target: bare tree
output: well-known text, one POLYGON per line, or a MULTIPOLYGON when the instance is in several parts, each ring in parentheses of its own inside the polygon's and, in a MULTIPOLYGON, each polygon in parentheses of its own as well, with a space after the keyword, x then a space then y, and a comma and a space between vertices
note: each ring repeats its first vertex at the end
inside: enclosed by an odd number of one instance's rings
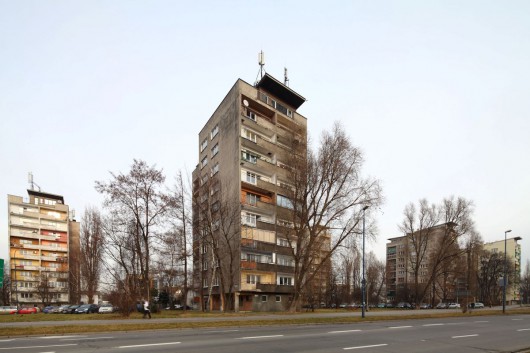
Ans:
MULTIPOLYGON (((399 227, 407 238, 409 246, 404 249, 407 261, 407 270, 411 272, 413 279, 412 283, 405 283, 406 286, 412 285, 410 292, 416 308, 422 302, 429 288, 429 286, 421 282, 421 273, 428 260, 432 247, 428 245, 435 241, 433 235, 434 227, 439 221, 439 213, 437 208, 434 204, 430 206, 426 199, 420 200, 418 210, 412 202, 406 206, 404 213, 404 219, 399 227)), ((407 302, 410 298, 401 298, 407 302)))
POLYGON ((100 212, 96 208, 88 207, 85 211, 81 224, 80 241, 80 271, 83 285, 83 289, 86 293, 88 297, 88 303, 92 305, 94 297, 98 290, 101 269, 101 265, 105 242, 102 219, 100 212))
POLYGON ((290 224, 280 230, 290 243, 295 266, 294 275, 294 294, 289 311, 295 311, 300 309, 304 291, 314 278, 328 262, 332 255, 347 238, 361 234, 361 223, 366 206, 378 206, 382 200, 379 182, 372 179, 366 179, 361 176, 363 160, 361 151, 353 145, 341 126, 336 123, 331 132, 323 132, 317 153, 307 148, 305 137, 292 139, 293 143, 290 161, 292 188, 287 193, 290 197, 290 204, 285 205, 293 210, 290 224))
POLYGON ((374 253, 370 252, 367 256, 367 268, 366 272, 367 288, 367 304, 371 303, 374 304, 379 303, 384 296, 383 291, 386 280, 386 266, 384 262, 378 259, 374 253))
POLYGON ((530 304, 530 261, 527 260, 526 267, 520 282, 521 296, 521 303, 523 303, 530 304))
MULTIPOLYGON (((502 302, 501 295, 502 291, 501 280, 504 275, 504 252, 492 252, 484 250, 479 257, 479 266, 477 279, 480 290, 480 299, 487 305, 497 305, 502 302)), ((514 273, 513 268, 514 268, 512 260, 508 257, 507 262, 507 272, 508 278, 513 277, 514 273)))
POLYGON ((36 288, 37 295, 38 295, 44 307, 51 303, 52 295, 52 291, 50 277, 48 272, 42 272, 40 276, 40 280, 36 288))
MULTIPOLYGON (((165 178, 162 172, 153 166, 148 166, 146 162, 138 160, 134 160, 131 170, 126 174, 117 174, 111 173, 112 179, 108 182, 96 181, 96 190, 105 196, 105 206, 110 209, 114 220, 120 228, 127 228, 127 236, 130 243, 126 244, 122 243, 123 237, 113 239, 119 243, 113 248, 118 251, 114 259, 126 260, 120 250, 128 250, 134 263, 138 265, 138 271, 134 275, 139 276, 142 293, 146 298, 150 298, 150 286, 151 274, 150 270, 151 260, 151 251, 158 231, 160 232, 161 223, 168 210, 171 199, 164 190, 164 184, 165 178)), ((127 272, 125 264, 121 261, 122 269, 127 272)), ((124 234, 123 229, 119 233, 124 234)))
POLYGON ((1 289, 0 299, 3 305, 11 304, 11 278, 9 274, 10 273, 9 269, 6 267, 4 268, 3 281, 3 285, 1 289))

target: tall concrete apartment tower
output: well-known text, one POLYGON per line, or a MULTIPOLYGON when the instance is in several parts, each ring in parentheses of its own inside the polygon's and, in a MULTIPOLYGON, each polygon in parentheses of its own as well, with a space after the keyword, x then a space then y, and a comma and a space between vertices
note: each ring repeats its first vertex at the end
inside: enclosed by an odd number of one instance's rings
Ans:
POLYGON ((193 173, 194 205, 193 209, 194 247, 194 285, 202 308, 217 310, 222 309, 252 311, 280 311, 286 309, 293 291, 294 277, 294 265, 288 241, 282 235, 282 227, 288 227, 292 205, 287 195, 290 187, 288 165, 293 139, 306 139, 307 120, 296 111, 306 101, 303 97, 266 73, 254 86, 238 79, 200 132, 198 144, 199 163, 193 173), (220 295, 223 280, 225 293, 233 293, 224 304, 220 295), (230 271, 226 269, 230 262, 234 265, 230 271), (214 256, 216 251, 223 252, 218 257, 214 256), (214 258, 222 259, 219 264, 214 258))
POLYGON ((28 199, 18 196, 8 195, 8 205, 10 256, 10 270, 12 290, 11 297, 11 304, 33 306, 45 303, 64 304, 70 302, 69 283, 70 247, 76 247, 71 241, 72 237, 77 237, 77 248, 79 244, 79 234, 72 234, 79 231, 78 223, 70 219, 69 208, 64 202, 63 196, 28 189, 28 199))

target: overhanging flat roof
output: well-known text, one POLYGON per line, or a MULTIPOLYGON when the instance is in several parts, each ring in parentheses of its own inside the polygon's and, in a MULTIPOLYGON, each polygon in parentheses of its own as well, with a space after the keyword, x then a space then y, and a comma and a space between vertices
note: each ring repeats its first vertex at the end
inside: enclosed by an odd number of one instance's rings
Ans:
POLYGON ((280 82, 269 74, 265 73, 257 85, 257 87, 269 92, 276 97, 281 100, 295 109, 298 109, 306 100, 306 99, 280 82))
POLYGON ((56 200, 61 201, 62 204, 64 204, 64 200, 63 196, 34 190, 28 189, 27 191, 29 195, 33 195, 33 196, 46 198, 56 200))

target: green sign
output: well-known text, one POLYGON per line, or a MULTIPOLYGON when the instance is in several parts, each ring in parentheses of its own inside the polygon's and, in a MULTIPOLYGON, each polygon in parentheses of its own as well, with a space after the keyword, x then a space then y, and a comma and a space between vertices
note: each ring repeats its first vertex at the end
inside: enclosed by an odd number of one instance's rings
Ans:
POLYGON ((3 287, 4 273, 4 259, 0 259, 0 287, 3 287))

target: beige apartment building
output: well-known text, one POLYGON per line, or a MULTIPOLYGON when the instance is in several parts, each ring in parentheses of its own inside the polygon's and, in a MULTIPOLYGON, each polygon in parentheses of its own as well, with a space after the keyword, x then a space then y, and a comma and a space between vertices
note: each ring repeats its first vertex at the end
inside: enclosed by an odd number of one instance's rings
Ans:
MULTIPOLYGON (((418 282, 420 286, 428 283, 432 270, 430 265, 431 255, 436 252, 440 244, 441 239, 454 227, 455 223, 445 223, 415 232, 413 236, 407 235, 388 239, 389 243, 386 244, 387 298, 387 302, 410 301, 413 295, 411 286, 414 282, 414 268, 418 268, 418 282), (414 248, 421 249, 420 243, 425 243, 423 253, 419 258, 414 248), (413 239, 415 239, 417 246, 413 246, 413 239)), ((430 291, 427 291, 427 297, 422 299, 430 304, 433 300, 432 296, 435 296, 434 301, 447 300, 458 301, 457 296, 459 279, 454 274, 450 274, 444 279, 444 283, 438 288, 434 294, 430 291)))
POLYGON ((70 247, 79 248, 79 224, 74 220, 70 220, 69 207, 64 202, 63 196, 28 189, 28 198, 18 196, 8 195, 8 209, 9 227, 8 232, 10 248, 10 272, 12 289, 11 298, 12 304, 23 306, 41 305, 50 303, 57 304, 70 302, 69 284, 70 276, 70 247), (76 238, 77 244, 72 243, 72 238, 76 238))
MULTIPOLYGON (((296 111, 306 101, 303 97, 270 75, 266 73, 254 86, 238 79, 200 132, 198 144, 199 163, 193 173, 194 211, 194 282, 202 307, 214 310, 221 310, 219 267, 225 264, 212 264, 212 247, 218 245, 217 240, 207 241, 207 233, 211 232, 216 240, 231 233, 229 249, 226 245, 221 251, 233 251, 223 262, 235 261, 237 268, 232 279, 233 302, 223 304, 236 311, 280 311, 286 309, 293 291, 294 277, 294 263, 290 246, 285 236, 287 227, 292 227, 292 204, 288 196, 290 192, 289 167, 288 163, 294 140, 306 138, 307 120, 296 111), (230 217, 238 219, 229 223, 230 217)), ((224 278, 225 283, 229 283, 230 278, 224 278)))
MULTIPOLYGON (((520 303, 521 298, 519 290, 520 286, 521 270, 521 245, 517 242, 523 238, 520 237, 506 238, 506 255, 513 263, 514 281, 506 286, 506 303, 507 305, 520 303)), ((491 252, 504 253, 505 249, 505 240, 501 240, 484 244, 484 249, 491 252)))

